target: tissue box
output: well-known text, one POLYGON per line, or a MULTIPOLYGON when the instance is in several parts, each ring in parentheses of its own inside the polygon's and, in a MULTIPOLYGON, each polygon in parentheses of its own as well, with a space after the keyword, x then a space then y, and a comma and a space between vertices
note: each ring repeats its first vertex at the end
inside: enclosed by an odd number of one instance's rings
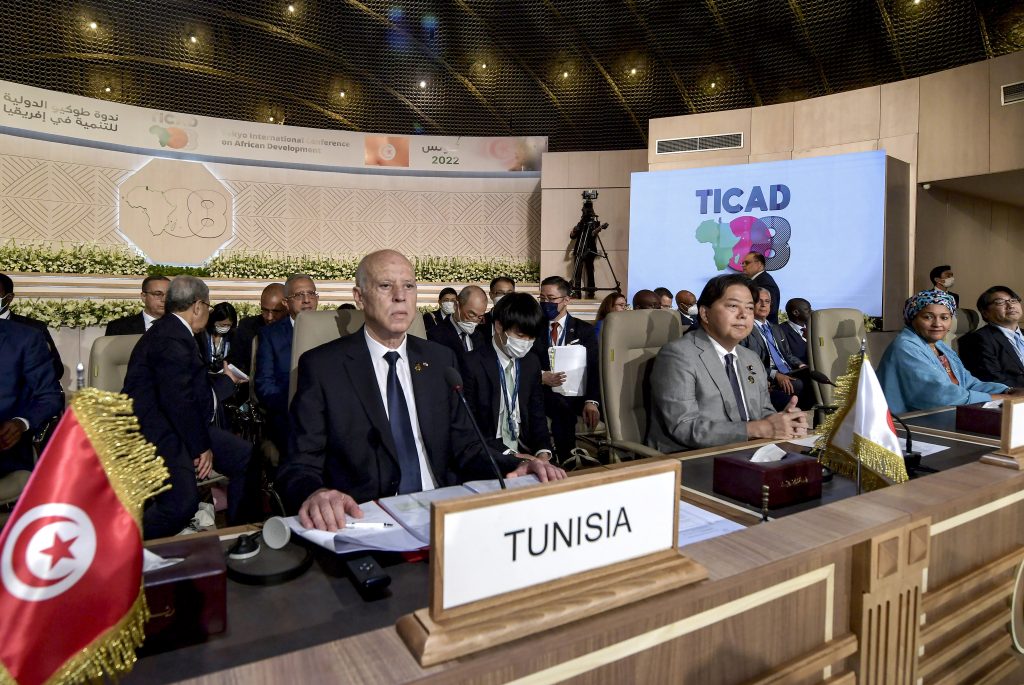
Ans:
POLYGON ((762 485, 769 485, 769 496, 768 505, 770 509, 797 504, 821 497, 821 484, 822 474, 821 465, 814 459, 791 453, 783 460, 772 462, 752 462, 748 459, 753 455, 754 449, 735 454, 715 457, 713 471, 713 488, 715 492, 746 503, 759 509, 762 505, 762 485))
POLYGON ((1002 408, 996 408, 986 409, 981 403, 975 404, 956 406, 955 426, 957 430, 978 433, 993 436, 997 438, 1001 437, 1002 419, 1002 408))
POLYGON ((143 575, 144 589, 151 616, 145 628, 146 637, 143 652, 152 653, 206 641, 210 635, 224 632, 226 628, 226 563, 220 540, 215 536, 183 539, 148 547, 151 551, 163 557, 183 558, 183 562, 143 575))

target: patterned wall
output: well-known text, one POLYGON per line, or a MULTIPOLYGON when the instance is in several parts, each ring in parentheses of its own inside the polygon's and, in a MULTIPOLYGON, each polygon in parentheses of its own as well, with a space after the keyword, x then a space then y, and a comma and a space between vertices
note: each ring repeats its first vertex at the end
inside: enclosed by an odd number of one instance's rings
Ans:
MULTIPOLYGON (((384 246, 412 255, 424 255, 540 259, 540 195, 538 179, 424 178, 317 172, 212 164, 206 166, 234 193, 235 239, 227 249, 296 254, 361 254, 384 246)), ((0 241, 119 245, 125 242, 116 232, 118 217, 118 185, 146 163, 150 157, 0 135, 0 241)))

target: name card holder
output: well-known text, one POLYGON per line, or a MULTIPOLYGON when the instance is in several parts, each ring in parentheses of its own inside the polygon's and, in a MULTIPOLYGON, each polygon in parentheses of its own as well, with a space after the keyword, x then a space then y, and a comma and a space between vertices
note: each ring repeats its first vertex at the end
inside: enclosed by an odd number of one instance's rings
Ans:
POLYGON ((1020 470, 1024 470, 1024 396, 1003 399, 1002 409, 1001 447, 991 454, 983 456, 980 460, 984 463, 1020 470))
POLYGON ((677 550, 681 464, 673 460, 578 476, 548 484, 432 503, 430 606, 400 618, 396 627, 402 639, 424 668, 525 637, 705 579, 708 571, 677 550))

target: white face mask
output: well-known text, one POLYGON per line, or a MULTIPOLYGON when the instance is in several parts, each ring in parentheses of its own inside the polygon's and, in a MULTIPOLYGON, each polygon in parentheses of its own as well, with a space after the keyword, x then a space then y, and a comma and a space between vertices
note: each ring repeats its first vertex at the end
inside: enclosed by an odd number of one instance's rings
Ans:
POLYGON ((942 285, 946 288, 950 288, 954 285, 955 279, 954 277, 950 277, 948 278, 947 278, 942 281, 942 285))
POLYGON ((502 294, 499 294, 493 298, 493 305, 497 305, 497 303, 506 295, 502 294))
POLYGON ((695 303, 687 309, 686 314, 691 317, 696 317, 698 314, 698 307, 695 303))
POLYGON ((216 333, 220 335, 224 335, 231 331, 231 324, 226 325, 216 325, 215 328, 216 333))
POLYGON ((523 358, 531 349, 534 343, 532 339, 528 340, 519 338, 513 338, 505 333, 506 341, 503 347, 505 352, 510 358, 517 359, 523 358))
POLYGON ((449 316, 453 314, 455 309, 455 303, 450 301, 445 301, 440 304, 440 309, 445 315, 449 316))
POLYGON ((468 335, 472 335, 475 331, 478 324, 476 322, 462 321, 455 321, 456 326, 468 335))

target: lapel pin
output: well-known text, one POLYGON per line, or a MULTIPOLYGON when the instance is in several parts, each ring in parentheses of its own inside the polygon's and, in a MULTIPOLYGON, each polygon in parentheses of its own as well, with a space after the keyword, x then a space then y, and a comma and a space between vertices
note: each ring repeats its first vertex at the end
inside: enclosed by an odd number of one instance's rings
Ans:
POLYGON ((422 371, 424 364, 420 363, 416 363, 414 367, 414 371, 418 372, 422 371))
POLYGON ((754 373, 754 370, 753 365, 748 365, 748 370, 750 373, 754 373))
POLYGON ((750 375, 752 376, 748 376, 748 383, 753 384, 754 384, 755 381, 754 376, 750 375))

